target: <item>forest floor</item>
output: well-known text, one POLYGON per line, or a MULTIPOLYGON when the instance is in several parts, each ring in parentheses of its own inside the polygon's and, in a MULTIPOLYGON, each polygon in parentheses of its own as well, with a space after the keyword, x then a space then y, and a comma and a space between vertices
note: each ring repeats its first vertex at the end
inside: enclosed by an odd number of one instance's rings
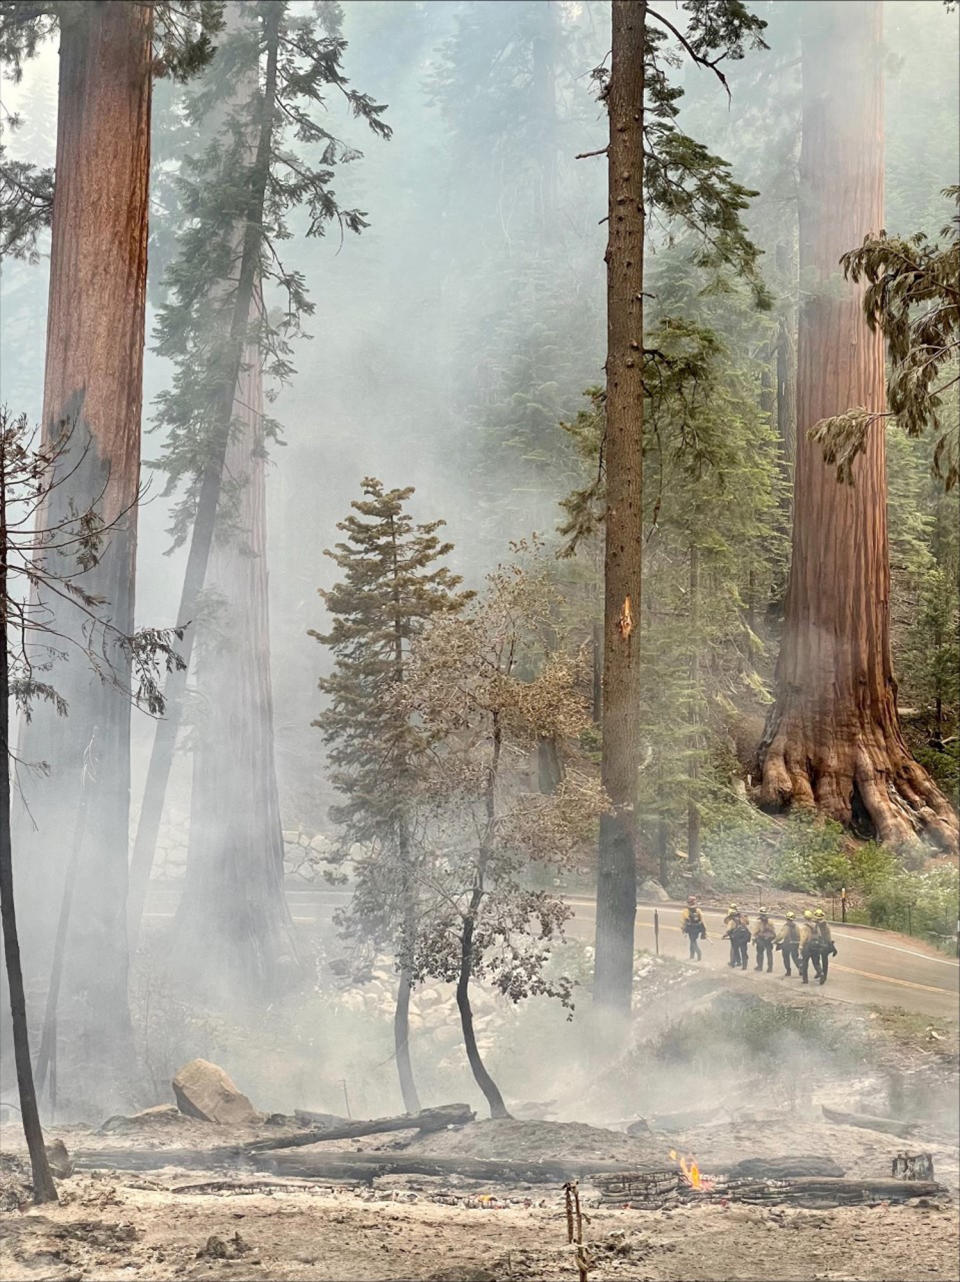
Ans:
MULTIPOLYGON (((293 1186, 247 1190, 204 1188, 196 1173, 165 1172, 152 1177, 86 1173, 62 1182, 63 1205, 4 1217, 0 1255, 3 1277, 11 1282, 29 1279, 174 1279, 178 1278, 332 1280, 416 1279, 420 1282, 496 1282, 576 1279, 576 1266, 566 1242, 564 1202, 560 1190, 429 1187, 429 1180, 406 1181, 403 1189, 339 1190, 293 1186)), ((716 1205, 669 1210, 589 1209, 586 1230, 592 1279, 781 1279, 949 1280, 956 1277, 957 1213, 955 1199, 921 1205, 857 1207, 822 1211, 716 1205)))
MULTIPOLYGON (((721 977, 663 965, 648 983, 652 1003, 670 992, 671 1020, 659 1023, 641 1003, 636 1014, 643 1033, 629 1051, 597 1073, 593 1097, 578 1078, 569 1098, 553 1101, 562 1120, 479 1121, 432 1135, 405 1132, 325 1143, 296 1153, 374 1151, 414 1157, 615 1160, 648 1169, 673 1167, 672 1149, 696 1158, 706 1176, 744 1158, 807 1154, 832 1159, 852 1178, 890 1177, 892 1157, 903 1150, 930 1152, 944 1194, 899 1205, 877 1202, 831 1209, 693 1201, 665 1210, 605 1207, 589 1177, 581 1181, 591 1282, 613 1279, 689 1282, 728 1279, 956 1280, 959 1196, 957 1026, 818 1000, 813 1018, 809 1003, 731 993, 721 977), (914 1120, 918 1130, 909 1139, 825 1120, 821 1106, 914 1120), (650 1127, 628 1135, 625 1128, 640 1096, 650 1127), (668 1110, 690 1110, 690 1116, 667 1117, 668 1110)), ((281 1133, 276 1124, 230 1129, 169 1112, 121 1131, 74 1125, 52 1129, 83 1168, 58 1182, 60 1206, 32 1208, 22 1139, 9 1121, 0 1132, 0 1277, 11 1282, 53 1279, 99 1282, 177 1278, 445 1282, 576 1282, 577 1268, 567 1237, 561 1184, 488 1183, 456 1176, 383 1175, 368 1185, 286 1177, 227 1163, 211 1150, 281 1133), (120 1170, 121 1154, 149 1155, 150 1169, 120 1170), (191 1150, 190 1168, 164 1163, 164 1150, 191 1150)))

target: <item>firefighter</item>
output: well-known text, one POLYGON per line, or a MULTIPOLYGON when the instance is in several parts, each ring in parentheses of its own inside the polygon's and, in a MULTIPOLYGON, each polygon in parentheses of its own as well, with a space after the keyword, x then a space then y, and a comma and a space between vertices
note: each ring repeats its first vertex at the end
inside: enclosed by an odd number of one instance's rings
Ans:
POLYGON ((681 916, 681 931, 688 937, 690 953, 689 954, 690 960, 703 960, 699 944, 700 939, 706 939, 706 928, 700 909, 696 906, 696 897, 690 896, 687 900, 687 905, 681 916))
POLYGON ((728 928, 723 937, 730 939, 731 957, 729 967, 746 969, 748 962, 748 946, 751 934, 748 920, 745 914, 740 912, 736 905, 732 905, 724 921, 728 928))
POLYGON ((723 922, 726 929, 722 938, 730 940, 730 958, 728 965, 732 968, 739 965, 739 951, 734 942, 732 932, 741 917, 737 904, 731 904, 723 922))
POLYGON ((801 970, 799 954, 799 947, 800 929, 797 924, 794 911, 789 911, 785 915, 786 919, 777 936, 775 946, 781 953, 785 969, 785 977, 792 977, 791 962, 793 962, 799 976, 801 970))
POLYGON ((828 977, 829 961, 830 956, 836 956, 837 951, 832 939, 832 934, 823 910, 818 908, 814 913, 815 945, 819 962, 819 968, 818 980, 821 985, 825 983, 828 977))
POLYGON ((766 960, 766 968, 768 973, 772 971, 773 965, 773 946, 776 935, 774 924, 770 922, 768 912, 763 906, 758 909, 758 921, 753 932, 753 940, 756 951, 756 971, 762 971, 764 959, 766 960))
POLYGON ((815 925, 813 912, 808 909, 804 910, 799 942, 800 962, 800 975, 803 985, 808 983, 809 967, 812 960, 816 977, 819 982, 821 973, 820 964, 820 953, 815 925))

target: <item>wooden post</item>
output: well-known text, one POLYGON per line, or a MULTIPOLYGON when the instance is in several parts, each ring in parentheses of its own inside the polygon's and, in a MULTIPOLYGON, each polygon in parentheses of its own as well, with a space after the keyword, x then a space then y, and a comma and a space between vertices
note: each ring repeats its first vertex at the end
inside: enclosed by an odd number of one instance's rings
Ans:
POLYGON ((587 1282, 588 1274, 587 1258, 583 1246, 582 1215, 577 1181, 571 1181, 564 1185, 566 1215, 568 1239, 568 1244, 575 1247, 575 1256, 578 1272, 579 1282, 587 1282))
POLYGON ((659 916, 658 911, 655 907, 654 912, 654 924, 655 946, 655 952, 658 957, 659 955, 659 916))

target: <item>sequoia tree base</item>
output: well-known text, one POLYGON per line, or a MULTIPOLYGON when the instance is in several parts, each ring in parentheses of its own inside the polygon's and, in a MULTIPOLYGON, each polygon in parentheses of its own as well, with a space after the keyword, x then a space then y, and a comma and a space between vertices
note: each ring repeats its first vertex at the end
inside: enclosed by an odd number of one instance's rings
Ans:
POLYGON ((759 803, 763 809, 777 810, 792 806, 814 810, 848 827, 864 820, 880 843, 902 849, 925 839, 947 853, 956 853, 960 836, 957 815, 924 768, 911 757, 899 732, 892 728, 888 733, 880 726, 864 727, 852 735, 825 737, 811 732, 801 716, 781 718, 772 735, 761 743, 759 751, 759 803))

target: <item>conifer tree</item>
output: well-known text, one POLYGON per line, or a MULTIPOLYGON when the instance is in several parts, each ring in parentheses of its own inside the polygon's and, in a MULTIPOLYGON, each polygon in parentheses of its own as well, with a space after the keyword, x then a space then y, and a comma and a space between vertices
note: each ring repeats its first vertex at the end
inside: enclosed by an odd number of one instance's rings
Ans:
MULTIPOLYGON (((302 274, 284 264, 279 245, 291 235, 286 219, 295 208, 305 212, 308 236, 322 236, 331 223, 356 233, 367 225, 363 210, 341 206, 332 185, 335 164, 355 159, 361 154, 328 129, 324 113, 330 91, 337 91, 351 114, 365 122, 377 137, 389 138, 391 129, 380 119, 385 108, 351 87, 340 64, 345 50, 339 5, 324 5, 306 14, 278 0, 235 6, 231 33, 205 81, 185 107, 191 120, 209 133, 204 152, 185 161, 179 181, 184 222, 166 280, 169 293, 157 323, 158 351, 176 363, 172 384, 158 399, 157 424, 167 431, 159 466, 168 474, 169 490, 184 485, 171 528, 175 543, 190 542, 177 617, 185 623, 196 617, 216 528, 222 532, 235 521, 236 487, 225 483, 227 450, 244 425, 238 422, 238 384, 252 358, 267 377, 284 383, 293 375, 292 342, 312 308, 302 274), (271 287, 279 289, 286 305, 279 315, 268 306, 271 287)), ((137 935, 181 718, 186 677, 175 673, 167 693, 169 715, 156 729, 131 862, 130 937, 137 935)), ((259 413, 256 431, 261 442, 277 435, 280 425, 259 413)), ((185 657, 189 660, 195 629, 186 631, 185 657)), ((265 600, 252 607, 264 613, 265 600)))
MULTIPOLYGON (((719 268, 731 263, 756 282, 757 255, 740 218, 752 193, 733 180, 727 164, 677 127, 679 91, 666 70, 674 59, 663 43, 673 37, 695 64, 724 77, 717 65, 725 58, 743 58, 747 45, 759 46, 764 25, 738 0, 686 3, 688 22, 685 34, 645 0, 612 0, 612 65, 596 72, 609 115, 608 192, 606 410, 604 444, 606 478, 602 780, 613 805, 601 821, 598 870, 595 1000, 626 1014, 631 1001, 637 858, 636 794, 641 752, 637 729, 643 715, 640 640, 636 627, 641 601, 643 513, 644 367, 644 249, 648 208, 693 230, 699 237, 698 265, 719 268)), ((766 298, 758 282, 758 301, 766 298)))
POLYGON ((317 683, 330 704, 316 722, 329 748, 333 784, 345 799, 330 810, 346 845, 361 843, 369 852, 358 864, 356 892, 346 922, 350 933, 391 949, 398 960, 399 980, 394 1023, 396 1058, 405 1110, 420 1111, 409 1052, 410 952, 415 931, 418 850, 414 828, 418 774, 432 736, 397 704, 396 694, 405 681, 410 644, 434 616, 457 612, 473 593, 457 591, 461 579, 442 564, 453 548, 438 537, 441 520, 416 525, 406 507, 414 488, 385 490, 382 481, 369 477, 362 482, 363 498, 352 502, 352 513, 337 525, 347 538, 327 552, 344 575, 334 587, 320 593, 333 620, 329 632, 309 632, 335 654, 334 672, 317 683))

